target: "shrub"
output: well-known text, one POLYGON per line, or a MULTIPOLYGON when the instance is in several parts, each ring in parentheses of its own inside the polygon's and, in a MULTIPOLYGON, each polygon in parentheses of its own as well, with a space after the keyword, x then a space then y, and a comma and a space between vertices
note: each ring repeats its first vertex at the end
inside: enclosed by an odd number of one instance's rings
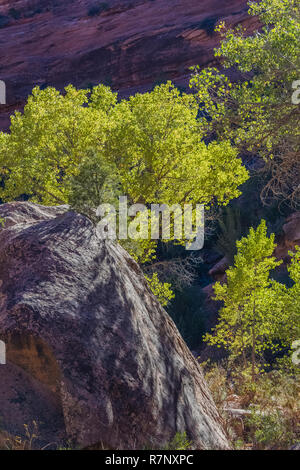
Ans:
POLYGON ((223 216, 221 220, 219 220, 219 226, 220 232, 216 243, 216 247, 217 251, 227 257, 229 264, 232 265, 234 261, 234 256, 237 254, 236 241, 240 239, 242 235, 242 232, 240 210, 234 207, 226 206, 223 216))
POLYGON ((278 410, 268 413, 259 413, 254 410, 250 416, 246 417, 245 423, 249 430, 248 440, 250 438, 253 448, 258 450, 271 449, 287 449, 293 442, 293 433, 289 426, 290 426, 289 420, 283 413, 278 410))
POLYGON ((177 432, 171 442, 167 444, 163 450, 172 450, 183 451, 188 450, 192 448, 192 443, 188 440, 186 432, 181 433, 177 432))
MULTIPOLYGON (((224 426, 235 448, 254 449, 286 449, 299 442, 300 438, 300 393, 299 368, 288 367, 284 364, 277 365, 271 372, 260 372, 254 385, 251 379, 251 367, 246 370, 240 366, 234 365, 232 361, 225 360, 220 364, 208 362, 202 363, 205 373, 205 377, 213 396, 215 402, 223 419, 224 426), (227 409, 232 407, 245 410, 249 413, 235 418, 227 409)), ((286 362, 290 363, 290 357, 286 362)))

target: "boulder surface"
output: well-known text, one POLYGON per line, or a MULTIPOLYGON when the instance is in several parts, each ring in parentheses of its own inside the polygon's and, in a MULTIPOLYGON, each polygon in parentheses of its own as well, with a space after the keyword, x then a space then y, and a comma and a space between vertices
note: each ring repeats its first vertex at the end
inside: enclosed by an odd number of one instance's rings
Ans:
POLYGON ((175 325, 150 291, 139 267, 123 248, 111 242, 100 240, 93 224, 85 217, 68 210, 66 206, 46 207, 26 202, 14 202, 0 205, 0 217, 5 218, 5 226, 0 231, 0 339, 6 343, 7 364, 0 366, 0 405, 1 427, 12 435, 22 435, 24 425, 38 421, 40 442, 54 446, 65 440, 78 447, 101 447, 111 449, 134 449, 152 446, 157 449, 171 440, 177 432, 186 432, 196 449, 228 449, 229 444, 221 425, 221 421, 206 384, 200 367, 181 337, 175 325))

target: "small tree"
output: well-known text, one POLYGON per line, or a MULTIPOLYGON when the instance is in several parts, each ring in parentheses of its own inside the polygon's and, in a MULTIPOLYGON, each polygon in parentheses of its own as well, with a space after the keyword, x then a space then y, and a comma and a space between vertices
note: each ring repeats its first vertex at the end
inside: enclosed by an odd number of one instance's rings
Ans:
POLYGON ((214 287, 216 295, 215 299, 223 301, 224 305, 220 312, 220 319, 213 334, 207 334, 204 339, 211 344, 223 345, 231 354, 234 358, 242 356, 246 367, 248 353, 250 353, 252 368, 252 379, 255 380, 256 360, 257 354, 261 352, 268 347, 274 347, 273 340, 279 337, 280 324, 287 323, 289 313, 284 319, 284 296, 279 296, 279 291, 286 288, 282 285, 277 283, 270 278, 270 271, 280 264, 272 255, 275 247, 274 233, 268 238, 266 224, 264 219, 256 230, 251 227, 249 235, 237 242, 238 253, 235 257, 234 265, 227 270, 227 282, 223 285, 218 282, 214 287))
POLYGON ((292 287, 285 290, 285 308, 286 312, 290 315, 290 321, 285 325, 286 329, 286 335, 293 341, 300 340, 300 247, 297 245, 295 252, 290 252, 291 259, 291 263, 288 267, 289 275, 293 283, 292 287))

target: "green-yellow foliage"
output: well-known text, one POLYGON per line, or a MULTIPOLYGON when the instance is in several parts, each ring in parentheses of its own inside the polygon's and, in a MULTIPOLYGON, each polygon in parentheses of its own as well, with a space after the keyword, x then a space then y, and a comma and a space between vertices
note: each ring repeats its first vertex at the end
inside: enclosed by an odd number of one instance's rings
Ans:
MULTIPOLYGON (((0 166, 5 177, 5 187, 0 190, 2 199, 8 201, 26 193, 34 201, 46 204, 69 203, 72 207, 93 219, 97 207, 104 202, 115 203, 117 194, 127 195, 129 203, 158 204, 172 204, 199 203, 208 204, 214 200, 224 205, 240 194, 238 187, 248 178, 248 174, 235 150, 228 141, 206 145, 203 141, 202 121, 198 119, 198 106, 195 97, 181 93, 169 82, 155 88, 152 92, 133 96, 118 102, 117 95, 104 85, 100 85, 90 90, 78 90, 70 84, 63 94, 51 87, 41 91, 37 86, 29 97, 23 113, 17 112, 11 119, 10 133, 0 133, 0 166)), ((121 241, 138 262, 148 262, 155 257, 156 242, 151 240, 121 241)), ((168 284, 161 283, 155 274, 148 282, 152 290, 164 306, 174 296, 168 284)))
POLYGON ((167 283, 164 283, 159 280, 157 273, 154 273, 151 277, 146 275, 145 277, 153 294, 157 297, 160 302, 162 306, 167 306, 168 304, 175 296, 172 290, 171 289, 171 284, 167 283))
POLYGON ((216 300, 223 301, 224 305, 220 312, 219 322, 213 332, 205 336, 205 340, 210 343, 225 347, 230 353, 232 357, 243 357, 245 364, 251 352, 252 370, 254 374, 257 355, 261 355, 262 351, 267 348, 275 349, 278 342, 290 346, 299 333, 299 323, 300 319, 299 300, 299 251, 293 256, 291 265, 289 269, 291 277, 296 283, 289 289, 271 279, 270 272, 282 263, 276 260, 273 254, 275 246, 273 233, 269 238, 264 220, 255 231, 252 227, 249 235, 237 242, 237 254, 234 259, 234 265, 226 271, 227 281, 223 284, 217 282, 214 287, 216 300))
POLYGON ((196 66, 190 85, 196 90, 199 102, 212 119, 207 122, 207 130, 213 132, 221 139, 231 138, 242 153, 248 152, 260 154, 272 167, 271 179, 262 194, 266 201, 270 195, 287 197, 295 205, 299 204, 300 146, 300 114, 299 107, 292 103, 293 82, 300 79, 300 0, 263 0, 259 2, 250 2, 249 15, 258 15, 263 28, 248 36, 241 26, 234 30, 227 29, 223 22, 217 28, 223 37, 221 45, 216 51, 216 56, 222 58, 225 68, 235 67, 242 73, 239 81, 233 82, 224 74, 213 68, 206 69, 202 71, 196 66))
POLYGON ((291 320, 292 318, 291 324, 287 325, 287 333, 295 340, 300 340, 300 247, 296 247, 296 251, 289 253, 291 257, 291 262, 288 268, 289 275, 293 282, 293 286, 288 289, 285 289, 285 310, 289 313, 291 320))
POLYGON ((108 115, 108 99, 114 100, 114 95, 106 89, 101 110, 96 106, 101 99, 99 95, 104 86, 95 87, 90 98, 91 106, 86 106, 88 99, 88 90, 77 90, 69 84, 64 95, 60 94, 56 89, 50 87, 42 91, 37 86, 29 97, 23 113, 17 112, 11 118, 10 134, 0 132, 0 160, 3 171, 6 175, 5 186, 1 196, 6 200, 11 200, 23 194, 32 195, 34 200, 48 204, 55 204, 68 202, 68 188, 65 184, 65 180, 70 176, 76 174, 77 167, 92 149, 101 149, 105 142, 107 128, 109 124, 108 115))
MULTIPOLYGON (((115 201, 117 193, 127 195, 129 203, 150 203, 169 204, 201 203, 207 204, 213 201, 226 204, 241 193, 238 188, 249 176, 229 141, 206 145, 203 141, 202 120, 197 118, 198 106, 195 97, 181 93, 169 82, 156 88, 151 92, 134 96, 117 102, 117 95, 104 85, 100 85, 90 90, 77 90, 70 84, 63 95, 53 88, 42 90, 36 87, 28 100, 23 114, 17 111, 11 120, 10 133, 0 133, 0 165, 5 176, 5 188, 1 188, 0 195, 6 202, 26 193, 34 201, 46 204, 70 203, 72 207, 92 217, 100 203, 115 201)), ((155 242, 147 239, 135 242, 123 243, 139 262, 150 261, 155 255, 155 242)))
POLYGON ((202 120, 197 119, 198 108, 196 99, 192 96, 181 93, 170 82, 157 87, 151 93, 137 94, 128 100, 123 100, 113 111, 115 126, 111 133, 106 155, 117 165, 124 191, 135 202, 148 203, 181 204, 189 202, 208 203, 214 198, 221 203, 226 203, 240 194, 237 186, 247 179, 247 173, 229 142, 215 143, 207 145, 203 142, 202 120))
POLYGON ((214 198, 223 204, 240 194, 238 186, 247 179, 247 172, 228 141, 206 145, 202 140, 201 123, 197 118, 197 106, 194 96, 182 95, 169 83, 156 88, 152 93, 138 94, 117 104, 116 97, 109 88, 102 85, 93 89, 90 95, 88 90, 77 90, 69 84, 64 95, 53 88, 42 90, 35 88, 26 105, 23 114, 17 111, 12 118, 10 133, 0 133, 1 166, 7 177, 1 196, 8 200, 25 193, 33 196, 43 203, 69 202, 69 188, 66 182, 70 176, 75 175, 81 162, 88 158, 91 152, 107 164, 114 164, 124 191, 133 202, 160 203, 209 202, 214 198))

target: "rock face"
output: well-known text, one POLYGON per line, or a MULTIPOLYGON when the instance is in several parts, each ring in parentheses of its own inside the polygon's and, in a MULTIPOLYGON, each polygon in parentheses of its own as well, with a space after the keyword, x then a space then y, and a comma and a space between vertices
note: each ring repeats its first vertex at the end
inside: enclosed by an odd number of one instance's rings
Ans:
POLYGON ((179 334, 173 322, 151 293, 138 266, 122 248, 110 242, 99 240, 95 228, 88 219, 62 207, 45 207, 29 203, 14 202, 0 206, 0 217, 5 218, 6 227, 0 230, 0 339, 7 343, 7 365, 0 365, 0 404, 1 426, 13 435, 22 433, 23 425, 38 420, 41 442, 48 443, 67 439, 81 447, 102 445, 106 448, 141 448, 146 445, 161 446, 172 439, 177 431, 185 431, 198 449, 227 449, 229 445, 221 426, 220 419, 204 380, 201 370, 179 334))
POLYGON ((300 211, 292 213, 287 219, 283 227, 283 233, 276 248, 275 253, 276 257, 285 261, 289 261, 289 251, 294 251, 296 246, 300 246, 300 211))
POLYGON ((99 2, 95 0, 67 0, 63 2, 44 0, 0 0, 0 47, 1 51, 0 78, 7 83, 7 107, 1 107, 0 122, 0 129, 7 129, 9 124, 9 116, 16 108, 20 108, 35 85, 45 86, 53 85, 61 89, 70 82, 83 88, 101 82, 109 85, 126 95, 138 90, 143 91, 150 88, 156 83, 171 79, 181 86, 186 85, 190 74, 189 67, 197 64, 204 66, 216 64, 213 54, 213 49, 219 42, 219 36, 214 33, 214 26, 220 19, 231 25, 242 24, 251 32, 257 25, 257 19, 248 16, 247 0, 173 0, 109 0, 105 2, 99 2), (98 4, 103 4, 100 10, 93 8, 98 4))

